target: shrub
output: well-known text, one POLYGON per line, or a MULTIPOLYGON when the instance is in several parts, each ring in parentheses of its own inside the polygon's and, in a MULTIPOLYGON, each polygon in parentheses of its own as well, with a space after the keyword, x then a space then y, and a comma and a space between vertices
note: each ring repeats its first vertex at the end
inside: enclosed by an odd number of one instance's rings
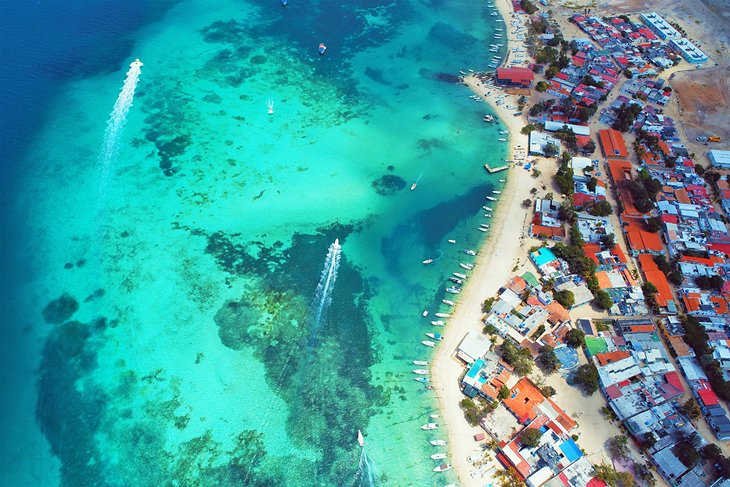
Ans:
POLYGON ((591 395, 598 389, 599 383, 599 376, 596 367, 592 364, 583 364, 576 371, 573 378, 575 383, 581 386, 586 394, 591 395))
POLYGON ((582 346, 585 342, 585 334, 582 330, 578 329, 570 329, 567 333, 564 340, 566 344, 572 348, 577 348, 582 346))
POLYGON ((574 293, 569 290, 562 290, 560 291, 555 291, 553 294, 554 299, 567 309, 571 308, 575 303, 574 293))
POLYGON ((545 92, 549 85, 544 81, 539 81, 536 85, 536 90, 539 92, 545 92))
POLYGON ((537 447, 543 434, 537 429, 527 427, 522 433, 519 440, 522 445, 532 448, 537 447))

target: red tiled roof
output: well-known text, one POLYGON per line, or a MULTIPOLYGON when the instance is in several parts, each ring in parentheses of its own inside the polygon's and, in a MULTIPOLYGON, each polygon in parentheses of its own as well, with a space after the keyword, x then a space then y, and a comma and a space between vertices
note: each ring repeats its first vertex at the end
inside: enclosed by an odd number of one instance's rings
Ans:
POLYGON ((508 81, 513 83, 528 84, 534 79, 535 74, 532 70, 525 68, 497 68, 497 79, 508 81))
POLYGON ((665 374, 665 380, 671 385, 678 389, 683 391, 685 390, 677 372, 673 370, 672 372, 665 374))
POLYGON ((703 406, 716 405, 720 402, 719 401, 715 393, 710 389, 699 389, 697 392, 701 402, 703 406))
POLYGON ((605 157, 626 157, 628 154, 623 136, 620 132, 613 129, 604 129, 599 131, 599 140, 603 153, 605 157))
POLYGON ((613 352, 601 353, 594 355, 598 361, 600 366, 604 366, 610 363, 616 362, 623 359, 630 357, 631 355, 629 351, 615 351, 613 352))

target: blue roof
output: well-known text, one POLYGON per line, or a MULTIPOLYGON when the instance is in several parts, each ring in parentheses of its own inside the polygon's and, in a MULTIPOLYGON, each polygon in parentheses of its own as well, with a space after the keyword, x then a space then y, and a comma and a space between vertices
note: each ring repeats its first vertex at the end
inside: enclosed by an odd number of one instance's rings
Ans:
POLYGON ((568 439, 562 443, 559 448, 571 463, 582 457, 583 453, 575 442, 571 439, 568 439))
POLYGON ((481 368, 484 364, 484 360, 482 359, 477 359, 472 365, 467 374, 468 377, 473 378, 477 377, 481 368))
POLYGON ((556 259, 556 257, 552 251, 548 248, 542 248, 530 255, 538 267, 543 265, 556 259))

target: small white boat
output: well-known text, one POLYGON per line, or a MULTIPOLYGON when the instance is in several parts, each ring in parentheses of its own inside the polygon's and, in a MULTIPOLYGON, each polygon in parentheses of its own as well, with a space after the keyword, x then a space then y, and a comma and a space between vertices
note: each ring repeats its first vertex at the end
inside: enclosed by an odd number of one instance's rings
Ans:
POLYGON ((414 374, 421 375, 428 375, 428 370, 424 369, 414 369, 413 372, 414 374))
POLYGON ((357 440, 360 447, 364 447, 364 438, 360 430, 358 430, 357 440))
POLYGON ((460 279, 453 277, 449 277, 449 280, 459 285, 463 284, 463 283, 460 279))
POLYGON ((478 229, 479 231, 483 232, 487 232, 488 230, 489 229, 480 226, 478 229))
POLYGON ((484 214, 484 217, 486 218, 490 218, 493 216, 490 214, 484 214))
POLYGON ((451 469, 453 467, 449 464, 441 464, 433 469, 434 472, 443 472, 451 469))
POLYGON ((475 256, 477 255, 477 252, 471 249, 464 249, 464 253, 468 255, 475 256))
POLYGON ((497 195, 501 194, 501 191, 497 190, 494 190, 493 189, 492 194, 497 194, 497 195))
POLYGON ((438 415, 440 414, 431 414, 430 417, 434 419, 441 417, 438 415))
POLYGON ((430 443, 431 445, 436 446, 445 446, 447 445, 447 441, 445 440, 431 440, 430 443))
POLYGON ((444 313, 435 313, 435 316, 442 318, 449 318, 450 316, 450 314, 444 313))
POLYGON ((426 361, 414 360, 411 362, 415 365, 424 366, 428 366, 430 362, 426 361))
POLYGON ((483 206, 483 208, 485 211, 492 212, 493 210, 492 208, 487 206, 483 206))
POLYGON ((428 347, 434 348, 435 347, 435 343, 433 341, 429 341, 425 340, 421 342, 424 345, 428 347))
POLYGON ((461 70, 458 72, 462 75, 467 75, 467 73, 465 71, 461 70))
POLYGON ((490 201, 495 202, 497 201, 497 199, 491 196, 487 196, 486 199, 490 201))
POLYGON ((451 294, 459 294, 461 291, 461 289, 457 287, 453 286, 452 287, 446 288, 446 292, 450 293, 451 294))
POLYGON ((448 456, 447 455, 446 453, 438 453, 437 454, 433 454, 430 458, 434 460, 439 460, 444 459, 448 456))
POLYGON ((467 276, 465 274, 461 273, 454 272, 453 275, 461 279, 467 279, 467 276))
POLYGON ((490 225, 486 224, 482 224, 481 223, 480 228, 489 229, 490 227, 490 225))
POLYGON ((444 321, 440 320, 436 320, 438 321, 431 321, 431 325, 436 326, 444 326, 444 321))
POLYGON ((508 140, 505 138, 499 138, 498 140, 501 142, 505 142, 508 140))
POLYGON ((441 341, 442 339, 443 341, 443 337, 441 334, 437 333, 426 333, 426 336, 435 340, 441 341))
POLYGON ((500 179, 499 181, 500 183, 504 183, 507 181, 504 179, 500 179))
POLYGON ((449 238, 448 243, 452 244, 456 244, 456 240, 452 239, 450 239, 449 238))
POLYGON ((418 377, 414 378, 414 380, 420 383, 428 383, 429 381, 429 379, 425 377, 418 377))
POLYGON ((455 304, 453 301, 446 299, 442 299, 442 303, 452 307, 456 305, 455 304))
POLYGON ((461 263, 458 265, 463 268, 469 270, 473 270, 474 266, 473 264, 467 263, 461 263))
POLYGON ((433 259, 427 259, 423 261, 422 260, 422 264, 427 265, 433 263, 433 259))
POLYGON ((422 431, 423 430, 434 430, 438 428, 438 424, 434 423, 427 423, 421 426, 422 431))
POLYGON ((414 182, 411 186, 410 189, 412 191, 416 189, 417 185, 418 184, 414 182))

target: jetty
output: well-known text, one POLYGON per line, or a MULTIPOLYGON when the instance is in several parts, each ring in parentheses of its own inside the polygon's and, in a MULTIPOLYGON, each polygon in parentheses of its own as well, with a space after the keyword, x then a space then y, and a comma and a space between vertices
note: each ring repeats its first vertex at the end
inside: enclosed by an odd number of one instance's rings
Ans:
POLYGON ((504 165, 494 168, 492 168, 488 163, 484 163, 484 167, 490 174, 498 172, 509 169, 509 165, 504 165))

